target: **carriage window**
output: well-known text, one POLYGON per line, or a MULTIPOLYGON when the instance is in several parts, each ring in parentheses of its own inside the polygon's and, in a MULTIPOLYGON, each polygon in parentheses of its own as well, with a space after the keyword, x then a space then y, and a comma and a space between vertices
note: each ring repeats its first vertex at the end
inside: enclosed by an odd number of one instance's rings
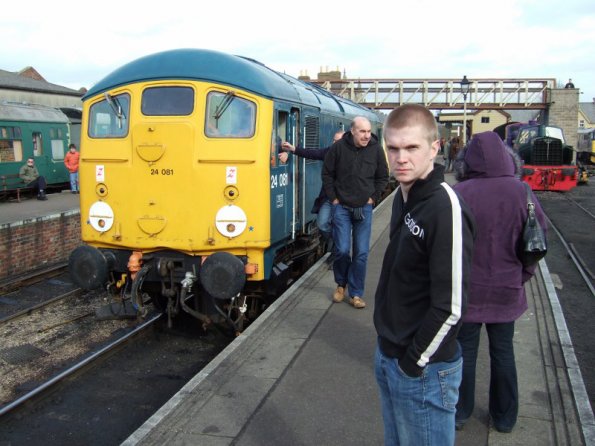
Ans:
POLYGON ((39 156, 43 155, 43 143, 42 136, 41 132, 33 132, 32 135, 33 155, 35 156, 39 156))
POLYGON ((192 114, 194 107, 194 90, 189 87, 155 87, 144 89, 142 96, 141 111, 146 116, 186 116, 192 114))
POLYGON ((23 160, 23 154, 21 136, 21 127, 0 127, 0 163, 5 162, 18 162, 23 160))
POLYGON ((51 141, 52 157, 53 160, 63 160, 65 155, 65 147, 64 140, 60 139, 52 139, 51 141))
POLYGON ((130 106, 130 97, 127 93, 114 96, 106 94, 105 99, 92 105, 89 114, 89 136, 95 138, 113 138, 126 136, 128 133, 130 106))
POLYGON ((205 130, 205 134, 210 137, 217 138, 217 137, 248 138, 253 136, 255 130, 256 104, 250 101, 238 97, 231 91, 226 93, 216 92, 208 93, 207 100, 205 130))

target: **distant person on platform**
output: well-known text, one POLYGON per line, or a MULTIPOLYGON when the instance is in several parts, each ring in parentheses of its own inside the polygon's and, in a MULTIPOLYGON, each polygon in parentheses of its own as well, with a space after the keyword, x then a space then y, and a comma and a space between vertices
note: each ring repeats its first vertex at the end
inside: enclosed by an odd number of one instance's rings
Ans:
POLYGON ((46 186, 46 181, 44 177, 39 175, 38 171, 34 164, 34 158, 28 158, 26 164, 21 167, 19 172, 19 176, 26 186, 34 188, 37 192, 37 200, 48 200, 45 192, 46 186))
POLYGON ((350 131, 345 133, 339 141, 332 145, 324 160, 322 179, 326 195, 332 204, 332 227, 335 259, 333 264, 334 278, 337 285, 332 298, 335 303, 343 302, 347 289, 350 297, 349 302, 355 309, 363 309, 366 305, 363 296, 372 225, 373 205, 379 201, 388 183, 388 168, 384 151, 376 135, 372 134, 370 121, 366 117, 358 116, 352 121, 350 131))
POLYGON ((568 83, 566 84, 564 88, 567 89, 574 89, 575 87, 575 86, 572 81, 572 79, 569 79, 568 83))
MULTIPOLYGON (((311 212, 317 214, 317 225, 321 233, 322 239, 325 245, 325 252, 331 251, 327 264, 331 265, 334 260, 334 255, 332 249, 332 228, 331 224, 332 210, 332 205, 327 196, 322 186, 319 195, 311 212)), ((323 160, 331 147, 319 149, 307 149, 297 148, 288 142, 283 142, 281 148, 283 152, 279 154, 279 158, 282 163, 286 163, 288 158, 288 152, 292 152, 294 155, 306 158, 306 159, 323 160)), ((334 135, 333 140, 333 144, 340 140, 345 132, 339 129, 334 135)))
POLYGON ((79 176, 78 172, 79 166, 79 159, 80 155, 76 149, 76 145, 73 143, 69 145, 69 151, 66 155, 64 159, 64 163, 69 172, 70 178, 70 185, 72 194, 79 194, 79 176))
POLYGON ((392 111, 385 120, 384 129, 385 145, 391 171, 399 185, 394 196, 388 245, 385 252, 375 298, 374 322, 378 337, 375 359, 375 375, 379 387, 384 427, 385 445, 417 445, 452 446, 455 442, 455 415, 463 364, 462 353, 456 338, 465 308, 473 252, 474 220, 470 211, 444 179, 444 167, 434 162, 439 150, 438 127, 433 113, 419 104, 406 104, 392 111))

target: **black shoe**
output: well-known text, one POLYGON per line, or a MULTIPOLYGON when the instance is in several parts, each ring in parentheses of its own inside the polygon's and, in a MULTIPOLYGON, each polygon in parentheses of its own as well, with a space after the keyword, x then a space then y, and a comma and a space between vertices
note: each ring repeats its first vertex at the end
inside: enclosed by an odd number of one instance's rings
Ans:
POLYGON ((44 194, 38 194, 37 199, 41 201, 45 201, 47 200, 47 196, 44 194))
POLYGON ((501 433, 511 433, 513 429, 513 427, 502 427, 495 425, 494 426, 495 430, 501 433))
POLYGON ((464 427, 466 421, 462 421, 456 420, 455 423, 455 430, 458 431, 462 431, 464 427))
POLYGON ((71 194, 75 194, 78 192, 74 191, 71 191, 71 194))

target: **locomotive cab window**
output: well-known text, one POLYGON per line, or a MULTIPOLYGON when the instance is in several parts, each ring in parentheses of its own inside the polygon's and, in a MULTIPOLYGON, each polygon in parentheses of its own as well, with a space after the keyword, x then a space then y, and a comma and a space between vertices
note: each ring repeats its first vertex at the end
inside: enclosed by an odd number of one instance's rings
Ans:
POLYGON ((187 116, 193 113, 194 105, 194 90, 189 87, 155 87, 144 89, 142 96, 141 111, 146 116, 187 116))
POLYGON ((210 92, 207 97, 205 133, 208 137, 217 138, 249 138, 253 136, 255 130, 256 104, 245 99, 237 97, 232 91, 226 93, 218 92, 210 92))
POLYGON ((127 94, 123 94, 112 96, 106 92, 103 100, 92 105, 89 114, 89 136, 93 138, 118 138, 128 135, 130 103, 130 96, 127 94))

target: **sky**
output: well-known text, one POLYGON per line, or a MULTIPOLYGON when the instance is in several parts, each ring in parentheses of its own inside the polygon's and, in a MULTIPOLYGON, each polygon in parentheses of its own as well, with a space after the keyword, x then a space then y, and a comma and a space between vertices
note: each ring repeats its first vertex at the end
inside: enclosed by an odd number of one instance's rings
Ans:
POLYGON ((571 78, 580 92, 580 102, 592 102, 595 97, 595 7, 592 0, 422 0, 413 1, 381 0, 364 1, 306 0, 289 2, 268 0, 246 0, 194 1, 179 0, 134 2, 125 0, 103 0, 99 2, 56 0, 49 2, 23 0, 3 9, 0 18, 0 69, 15 72, 29 66, 34 67, 48 82, 76 89, 89 88, 120 66, 145 55, 176 48, 205 48, 253 58, 276 70, 296 77, 305 72, 314 78, 321 68, 345 72, 348 78, 462 78, 465 74, 470 80, 484 78, 555 78, 561 87, 571 78))

